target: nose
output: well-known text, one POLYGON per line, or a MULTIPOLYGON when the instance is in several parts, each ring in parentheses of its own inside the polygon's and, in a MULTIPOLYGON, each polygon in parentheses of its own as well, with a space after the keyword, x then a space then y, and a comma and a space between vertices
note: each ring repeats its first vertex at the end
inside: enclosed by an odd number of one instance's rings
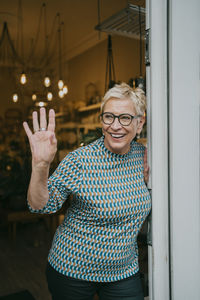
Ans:
POLYGON ((123 126, 119 123, 119 119, 117 118, 116 117, 114 121, 111 125, 111 128, 115 130, 119 129, 123 126))

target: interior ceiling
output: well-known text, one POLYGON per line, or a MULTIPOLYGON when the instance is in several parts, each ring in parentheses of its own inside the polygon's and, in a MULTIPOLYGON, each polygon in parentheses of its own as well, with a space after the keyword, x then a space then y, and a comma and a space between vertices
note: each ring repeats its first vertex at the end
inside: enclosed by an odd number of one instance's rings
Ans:
MULTIPOLYGON (((26 55, 30 51, 31 43, 36 37, 37 27, 38 29, 40 11, 43 3, 46 2, 47 28, 47 33, 50 33, 55 16, 59 11, 61 20, 64 22, 64 37, 65 47, 64 45, 66 59, 69 59, 77 55, 86 50, 90 47, 96 44, 106 37, 106 33, 101 33, 100 38, 98 33, 94 28, 98 21, 98 0, 15 0, 0 0, 0 31, 2 30, 4 22, 7 22, 9 31, 12 39, 16 44, 18 28, 19 5, 21 2, 21 9, 20 11, 23 17, 23 35, 24 51, 26 55)), ((130 1, 124 0, 100 0, 100 16, 101 22, 127 6, 128 2, 136 5, 145 6, 145 0, 134 0, 130 1)), ((38 40, 38 53, 42 52, 44 48, 44 35, 43 26, 41 23, 40 37, 38 40)))

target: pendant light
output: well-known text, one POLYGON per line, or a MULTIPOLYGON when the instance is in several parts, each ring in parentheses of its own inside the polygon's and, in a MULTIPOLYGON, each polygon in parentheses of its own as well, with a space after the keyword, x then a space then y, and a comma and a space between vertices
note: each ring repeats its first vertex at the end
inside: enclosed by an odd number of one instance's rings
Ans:
POLYGON ((112 42, 111 35, 108 35, 107 53, 106 73, 105 82, 105 93, 109 88, 113 87, 116 82, 115 72, 114 65, 113 57, 112 46, 112 42))
POLYGON ((63 89, 64 85, 64 83, 62 79, 61 78, 58 82, 58 86, 59 90, 63 89))
POLYGON ((18 96, 15 92, 12 97, 12 99, 14 103, 18 102, 18 96))
POLYGON ((60 98, 63 98, 65 95, 63 91, 64 90, 59 90, 58 95, 60 98))
POLYGON ((37 100, 37 96, 34 92, 32 95, 32 100, 35 101, 37 100))
POLYGON ((136 78, 135 79, 135 84, 134 82, 135 88, 138 87, 144 90, 145 90, 145 81, 142 75, 142 32, 141 15, 141 10, 140 6, 138 6, 138 10, 139 14, 138 13, 139 24, 140 40, 139 39, 140 44, 140 48, 139 46, 140 52, 140 76, 136 78))
POLYGON ((47 95, 47 99, 48 101, 52 101, 53 97, 53 96, 52 92, 48 92, 47 95))
POLYGON ((46 104, 42 101, 41 100, 38 104, 39 107, 44 107, 45 105, 46 104))
POLYGON ((24 70, 21 74, 20 78, 20 82, 22 85, 26 84, 27 80, 27 78, 25 73, 24 70))
POLYGON ((51 85, 51 81, 49 76, 48 75, 47 69, 48 65, 49 51, 48 42, 47 25, 46 7, 46 3, 44 3, 42 4, 44 19, 44 47, 46 59, 45 62, 45 67, 44 65, 46 75, 45 76, 44 81, 44 85, 45 87, 49 87, 51 85))
MULTIPOLYGON (((61 29, 60 14, 58 14, 58 51, 59 67, 58 65, 59 69, 58 72, 59 76, 58 85, 59 90, 62 90, 64 85, 64 83, 62 77, 62 51, 61 34, 61 29)), ((65 94, 59 91, 58 93, 60 98, 64 97, 62 96, 59 95, 65 94)))
POLYGON ((63 90, 64 94, 66 95, 68 93, 68 89, 67 85, 64 85, 63 90))
POLYGON ((44 81, 44 85, 45 87, 49 87, 51 85, 51 81, 49 77, 50 76, 45 76, 44 81))

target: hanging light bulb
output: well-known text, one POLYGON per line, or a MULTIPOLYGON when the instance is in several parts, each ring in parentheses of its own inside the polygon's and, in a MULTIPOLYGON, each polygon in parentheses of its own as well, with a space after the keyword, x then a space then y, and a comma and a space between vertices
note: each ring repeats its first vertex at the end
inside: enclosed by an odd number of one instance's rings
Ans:
POLYGON ((18 96, 15 92, 15 95, 14 93, 12 98, 14 103, 16 103, 18 100, 18 96))
POLYGON ((64 94, 66 95, 68 93, 68 89, 67 85, 64 85, 63 90, 64 94))
POLYGON ((63 80, 61 78, 58 82, 58 88, 61 90, 63 88, 64 84, 63 80))
POLYGON ((50 78, 47 76, 45 76, 44 81, 44 83, 45 87, 49 87, 51 84, 50 78))
POLYGON ((36 103, 35 101, 35 106, 40 107, 45 107, 49 104, 45 101, 37 101, 36 103))
POLYGON ((25 83, 26 85, 27 80, 26 75, 23 71, 20 78, 20 83, 24 85, 25 83))
POLYGON ((53 94, 50 92, 48 92, 47 95, 47 100, 50 101, 53 99, 53 94))
POLYGON ((38 96, 34 93, 33 95, 32 93, 32 100, 35 101, 36 101, 37 97, 38 96))
POLYGON ((46 104, 42 101, 41 100, 38 104, 39 107, 44 107, 45 105, 46 104))
POLYGON ((64 93, 63 90, 59 90, 58 94, 60 98, 63 98, 64 97, 64 93))

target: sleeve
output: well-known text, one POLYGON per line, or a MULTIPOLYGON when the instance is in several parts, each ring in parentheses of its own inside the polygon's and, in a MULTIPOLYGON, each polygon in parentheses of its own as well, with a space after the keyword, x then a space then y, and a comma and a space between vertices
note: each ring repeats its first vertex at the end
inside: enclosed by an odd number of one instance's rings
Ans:
POLYGON ((49 177, 48 182, 49 199, 45 206, 41 209, 35 209, 31 208, 29 204, 28 205, 29 210, 34 213, 49 214, 57 212, 62 206, 68 197, 70 193, 78 191, 80 184, 80 177, 81 171, 80 173, 81 166, 77 163, 76 158, 73 153, 69 153, 61 162, 53 174, 49 177))

